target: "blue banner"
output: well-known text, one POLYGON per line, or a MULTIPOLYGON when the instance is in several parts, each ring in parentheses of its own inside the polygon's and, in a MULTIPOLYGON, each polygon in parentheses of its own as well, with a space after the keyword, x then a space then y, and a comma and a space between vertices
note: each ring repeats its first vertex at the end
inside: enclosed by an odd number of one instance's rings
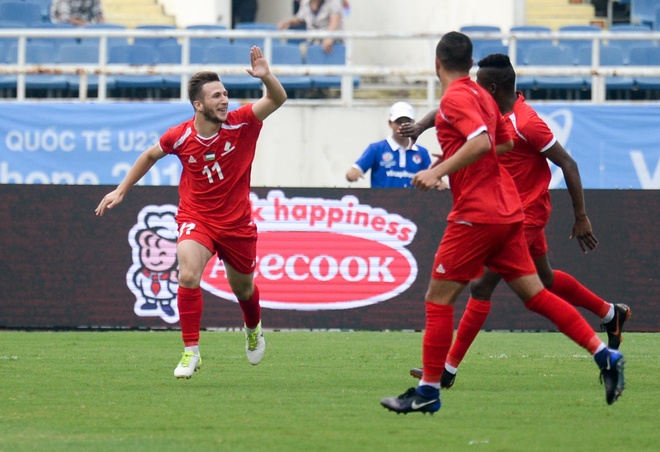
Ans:
MULTIPOLYGON (((660 189, 660 105, 600 105, 596 106, 587 104, 541 104, 533 106, 551 128, 559 141, 575 160, 578 164, 584 188, 591 189, 660 189)), ((565 188, 561 172, 558 168, 553 167, 553 177, 550 188, 565 188)))
MULTIPOLYGON (((88 185, 104 184, 115 185, 119 183, 140 153, 155 143, 166 129, 192 117, 193 111, 189 103, 0 103, 0 184, 65 184, 88 185)), ((563 103, 559 104, 534 104, 535 108, 548 123, 559 140, 578 163, 584 186, 588 189, 660 189, 660 105, 602 105, 563 103)), ((163 159, 140 181, 140 185, 178 185, 181 164, 175 159, 163 159)), ((565 188, 560 170, 553 168, 552 188, 565 188)))

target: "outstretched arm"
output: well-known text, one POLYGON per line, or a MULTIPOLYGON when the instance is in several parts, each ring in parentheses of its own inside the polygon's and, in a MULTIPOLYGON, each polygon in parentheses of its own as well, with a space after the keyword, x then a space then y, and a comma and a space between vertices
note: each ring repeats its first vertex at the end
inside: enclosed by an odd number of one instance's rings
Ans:
POLYGON ((418 137, 425 131, 430 128, 434 127, 435 123, 435 118, 437 114, 437 109, 430 112, 420 120, 416 122, 412 123, 404 123, 399 127, 398 132, 401 136, 408 137, 411 139, 411 144, 415 143, 418 137))
POLYGON ((593 233, 591 224, 586 212, 581 179, 577 164, 574 160, 565 150, 559 142, 555 142, 544 154, 548 159, 556 165, 561 168, 573 206, 575 221, 572 231, 571 239, 575 237, 584 253, 593 250, 597 247, 598 241, 593 233))
POLYGON ((268 63, 264 57, 261 49, 257 46, 253 46, 250 52, 251 68, 246 71, 252 76, 260 79, 266 87, 266 94, 253 105, 253 111, 256 117, 261 121, 265 120, 268 116, 278 109, 287 99, 287 94, 280 82, 270 71, 268 63))
POLYGON ((130 189, 134 185, 149 171, 158 160, 166 155, 160 148, 158 143, 142 153, 130 169, 124 179, 116 189, 104 196, 102 200, 95 210, 96 215, 101 216, 105 213, 106 209, 111 209, 122 202, 125 195, 130 189))

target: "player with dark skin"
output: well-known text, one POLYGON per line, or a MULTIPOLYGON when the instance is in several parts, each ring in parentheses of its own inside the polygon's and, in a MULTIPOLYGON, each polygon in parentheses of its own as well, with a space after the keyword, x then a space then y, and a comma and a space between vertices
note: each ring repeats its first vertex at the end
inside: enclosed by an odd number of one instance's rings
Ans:
MULTIPOLYGON (((593 232, 591 223, 586 212, 581 180, 577 164, 559 142, 555 140, 541 155, 561 169, 572 203, 575 220, 570 238, 575 238, 584 253, 596 249, 598 241, 593 232)), ((496 102, 501 113, 506 116, 514 112, 514 104, 524 100, 515 89, 515 73, 506 55, 494 54, 479 62, 480 68, 477 73, 477 83, 489 92, 496 102)), ((609 347, 618 348, 621 341, 621 327, 630 317, 630 310, 625 304, 611 305, 589 293, 601 304, 589 305, 577 300, 575 296, 562 296, 568 301, 586 308, 597 314, 609 308, 610 312, 603 320, 609 339, 609 347)), ((502 277, 485 267, 483 275, 470 283, 471 299, 489 302, 494 291, 502 277)), ((538 275, 545 287, 552 290, 556 273, 551 267, 547 253, 543 248, 535 254, 530 242, 530 249, 538 275)), ((400 129, 400 134, 416 139, 435 118, 435 110, 416 124, 403 124, 400 129)), ((454 360, 456 366, 462 359, 478 330, 476 328, 466 336, 462 336, 461 326, 456 341, 466 341, 452 359, 452 351, 447 363, 454 360)), ((444 370, 441 386, 448 388, 453 385, 457 369, 450 364, 452 371, 444 370)), ((484 322, 490 307, 485 307, 473 322, 484 322)), ((421 379, 421 369, 411 369, 410 374, 421 379)), ((530 230, 534 235, 536 228, 531 224, 530 230)), ((525 165, 525 161, 518 160, 517 165, 525 165)), ((524 159, 531 158, 532 154, 528 154, 524 159)))
MULTIPOLYGON (((572 201, 575 219, 570 239, 575 238, 583 252, 594 251, 599 243, 593 232, 591 223, 587 215, 585 205, 581 180, 577 164, 557 140, 548 150, 544 151, 544 156, 562 170, 569 195, 572 201)), ((497 102, 500 112, 504 115, 511 112, 518 97, 515 88, 515 79, 511 85, 499 85, 488 76, 489 71, 480 69, 477 74, 477 82, 489 92, 497 102)), ((415 140, 426 130, 433 127, 437 109, 429 113, 421 120, 416 123, 410 123, 402 124, 399 129, 399 134, 415 140)), ((479 294, 486 294, 488 299, 501 279, 498 275, 486 269, 483 277, 475 281, 472 285, 479 294)), ((551 287, 554 279, 554 274, 546 254, 534 260, 540 278, 546 288, 551 287)))

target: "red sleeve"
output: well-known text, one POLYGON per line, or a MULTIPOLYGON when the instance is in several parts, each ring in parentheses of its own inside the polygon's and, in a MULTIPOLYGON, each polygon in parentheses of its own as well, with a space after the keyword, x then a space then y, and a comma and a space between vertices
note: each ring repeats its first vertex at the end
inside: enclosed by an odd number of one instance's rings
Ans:
POLYGON ((554 144, 556 140, 554 134, 543 120, 532 109, 527 115, 529 115, 521 131, 520 131, 527 141, 531 148, 538 152, 542 152, 546 150, 554 144))
POLYGON ((172 132, 172 128, 169 128, 161 137, 159 143, 160 147, 162 151, 168 154, 171 154, 173 150, 172 148, 173 146, 172 136, 173 136, 172 132))
POLYGON ((468 104, 472 103, 464 96, 455 96, 444 97, 441 101, 441 107, 442 113, 446 121, 459 131, 466 139, 470 139, 482 131, 487 131, 487 126, 479 114, 479 109, 468 104))

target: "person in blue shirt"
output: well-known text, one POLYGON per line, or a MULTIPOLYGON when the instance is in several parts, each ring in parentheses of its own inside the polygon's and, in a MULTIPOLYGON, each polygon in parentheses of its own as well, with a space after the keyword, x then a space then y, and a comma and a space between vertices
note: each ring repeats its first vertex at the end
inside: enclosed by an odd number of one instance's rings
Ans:
POLYGON ((371 188, 410 188, 412 177, 419 171, 427 169, 432 164, 428 150, 414 143, 407 137, 402 136, 399 132, 399 128, 402 124, 414 122, 415 116, 414 108, 407 102, 397 102, 391 106, 388 124, 393 133, 384 140, 369 145, 362 155, 346 173, 346 179, 350 182, 354 182, 363 176, 367 171, 371 170, 371 188))

